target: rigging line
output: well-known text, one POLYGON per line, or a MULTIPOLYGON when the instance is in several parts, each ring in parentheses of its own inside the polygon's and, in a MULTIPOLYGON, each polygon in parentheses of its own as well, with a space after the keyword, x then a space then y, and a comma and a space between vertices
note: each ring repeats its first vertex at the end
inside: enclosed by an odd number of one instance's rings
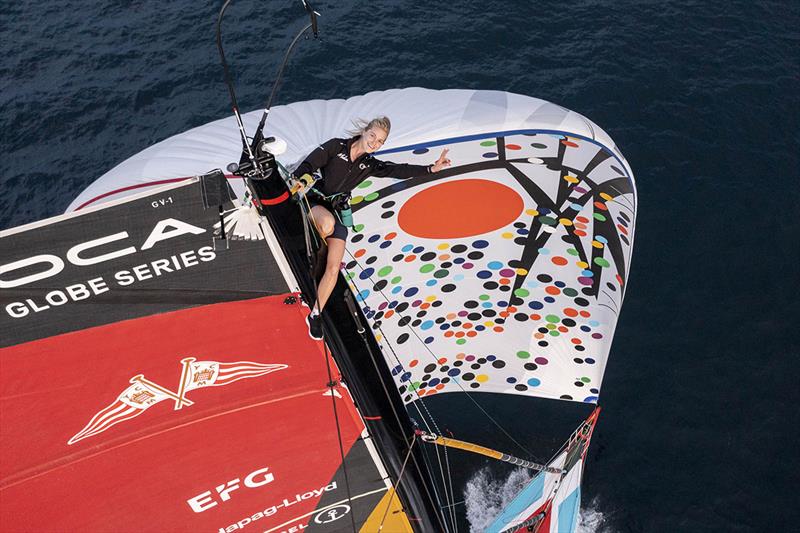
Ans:
MULTIPOLYGON (((471 393, 464 388, 459 381, 454 380, 454 382, 497 428, 501 430, 510 440, 531 457, 535 458, 537 457, 525 447, 517 441, 472 397, 471 393)), ((408 327, 423 347, 430 355, 434 361, 438 361, 435 355, 420 338, 415 329, 407 324, 406 327, 408 327)), ((363 267, 352 254, 348 250, 348 254, 363 271, 363 267)), ((387 343, 395 356, 398 363, 402 365, 396 355, 388 339, 387 343)), ((415 390, 415 394, 427 411, 425 403, 415 390)), ((388 299, 382 290, 378 290, 382 297, 388 302, 388 299)), ((401 311, 397 313, 402 317, 404 317, 401 311)), ((371 282, 373 277, 369 276, 371 282)), ((357 284, 353 281, 354 286, 357 284)), ((385 334, 383 339, 386 339, 385 334)))
POLYGON ((460 500, 462 501, 452 503, 451 506, 465 505, 466 503, 466 501, 464 500, 460 500))
MULTIPOLYGON (((288 62, 290 56, 299 39, 304 35, 307 30, 315 26, 315 22, 310 22, 302 28, 295 37, 286 51, 283 60, 279 69, 271 92, 265 108, 253 138, 253 149, 256 145, 263 137, 263 130, 275 97, 285 68, 288 62)), ((316 38, 316 28, 314 28, 314 35, 316 38)))
MULTIPOLYGON (((440 431, 437 426, 433 417, 425 404, 424 400, 422 398, 416 390, 410 391, 416 396, 418 401, 423 405, 427 414, 434 426, 437 431, 440 431)), ((395 362, 400 366, 403 366, 393 346, 387 339, 382 329, 379 325, 377 329, 381 332, 381 333, 388 346, 394 357, 395 362)), ((348 274, 350 281, 359 293, 361 292, 358 286, 349 270, 345 266, 344 269, 348 274)), ((423 414, 419 409, 419 408, 415 403, 415 408, 421 418, 429 429, 427 420, 423 414)), ((352 254, 348 251, 351 258, 353 258, 352 254)), ((370 276, 370 282, 372 279, 370 276)))
MULTIPOLYGON (((421 420, 429 430, 428 418, 437 432, 441 432, 434 418, 430 412, 421 396, 415 390, 411 392, 417 397, 418 402, 412 403, 413 407, 418 413, 421 420), (421 404, 427 415, 427 417, 420 411, 419 404, 421 404)), ((440 474, 442 479, 443 486, 445 490, 445 501, 450 502, 450 497, 447 493, 447 488, 445 484, 445 474, 442 465, 442 460, 437 449, 435 451, 440 474)), ((392 345, 386 338, 382 329, 378 327, 391 352, 395 360, 399 366, 403 366, 392 345)), ((433 485, 434 491, 440 510, 446 507, 442 502, 440 498, 435 484, 433 485)), ((345 267, 345 271, 347 271, 353 285, 359 293, 361 292, 353 278, 350 274, 350 271, 345 267)), ((351 258, 354 256, 348 252, 351 258)), ((447 460, 446 455, 444 460, 447 460)), ((444 526, 446 524, 442 522, 444 526)), ((426 459, 428 458, 424 455, 426 459)), ((448 468, 449 471, 449 463, 448 468)))
POLYGON ((402 464, 401 469, 396 482, 393 487, 392 494, 391 494, 379 526, 378 531, 382 531, 383 526, 387 516, 388 512, 391 507, 391 503, 396 493, 397 487, 398 487, 404 473, 408 460, 411 455, 413 447, 416 441, 417 435, 414 433, 411 443, 408 448, 406 456, 402 464))
MULTIPOLYGON (((418 400, 412 403, 413 407, 418 413, 421 420, 427 428, 430 428, 429 421, 433 426, 436 431, 441 431, 435 419, 429 410, 425 402, 416 390, 412 391, 418 400), (426 413, 424 415, 420 409, 420 404, 426 413)), ((445 493, 445 502, 447 505, 443 505, 439 497, 435 484, 434 489, 440 509, 448 507, 452 497, 447 491, 447 487, 445 484, 445 474, 442 464, 442 459, 437 448, 435 451, 438 467, 445 493)), ((391 342, 387 340, 382 328, 378 328, 398 365, 403 366, 391 342)), ((445 462, 446 468, 449 473, 449 465, 447 462, 448 459, 445 452, 445 462)), ((353 282, 354 286, 358 286, 353 282)))
MULTIPOLYGON (((554 462, 557 457, 562 453, 566 451, 573 442, 575 438, 581 431, 584 427, 586 423, 586 418, 580 424, 570 435, 562 444, 551 457, 545 464, 549 465, 554 462)), ((564 476, 569 472, 565 470, 561 475, 564 476)), ((536 475, 541 475, 545 472, 539 472, 541 473, 536 475)), ((596 404, 595 409, 598 408, 596 404)))
POLYGON ((456 517, 455 506, 452 504, 455 500, 455 496, 453 486, 452 477, 447 450, 445 447, 444 451, 445 461, 445 466, 447 471, 447 475, 449 486, 449 495, 447 499, 449 510, 453 524, 454 529, 457 533, 458 529, 458 525, 456 517))
MULTIPOLYGON (((379 379, 385 395, 389 402, 391 409, 399 428, 403 428, 403 424, 397 411, 383 376, 380 370, 374 353, 366 338, 366 330, 361 323, 360 318, 356 315, 355 304, 352 300, 352 292, 344 298, 349 298, 353 305, 352 311, 359 327, 363 330, 359 334, 370 356, 370 360, 379 379)), ((423 483, 423 487, 426 495, 434 507, 438 504, 441 509, 441 502, 439 501, 438 494, 436 494, 436 502, 430 492, 427 485, 423 483)), ((417 461, 415 456, 412 456, 415 468, 420 476, 424 478, 425 475, 417 461)), ((410 445, 405 434, 401 435, 408 449, 410 449, 410 445)), ((444 527, 444 524, 441 519, 437 514, 437 518, 444 527)), ((413 438, 417 438, 415 433, 413 438)))
MULTIPOLYGON (((311 209, 312 207, 310 204, 306 195, 303 195, 302 200, 309 209, 305 210, 302 202, 299 202, 300 208, 303 213, 305 222, 307 222, 307 217, 311 218, 313 223, 317 233, 310 232, 316 244, 326 243, 325 239, 321 235, 320 231, 315 218, 311 209)), ((311 252, 309 249, 309 255, 311 252)))
MULTIPOLYGON (((328 385, 330 389, 334 416, 336 424, 337 436, 344 477, 347 490, 348 503, 352 506, 352 498, 351 491, 342 441, 341 431, 336 403, 336 396, 334 388, 335 385, 333 379, 330 366, 330 355, 326 344, 323 339, 324 352, 328 377, 329 381, 328 385)), ((354 533, 358 531, 355 524, 354 513, 349 513, 354 533)), ((317 307, 319 313, 319 305, 317 300, 317 307)), ((316 283, 315 285, 315 293, 316 291, 316 283)))
MULTIPOLYGON (((303 200, 307 203, 309 209, 308 213, 312 220, 314 224, 315 228, 317 228, 317 232, 319 232, 318 225, 317 227, 316 221, 310 209, 311 207, 306 196, 303 196, 303 200)), ((441 459, 437 453, 437 458, 439 465, 439 469, 442 477, 444 483, 444 473, 442 470, 441 459)), ((442 505, 437 492, 434 484, 434 490, 436 498, 440 508, 442 507, 442 505)), ((440 431, 434 421, 434 427, 438 433, 440 431)), ((420 412, 420 417, 424 420, 424 416, 420 412)), ((445 530, 447 530, 446 524, 442 521, 442 525, 445 525, 445 530)), ((318 304, 318 299, 315 295, 315 299, 317 300, 317 306, 318 304)), ((431 428, 427 424, 426 420, 426 427, 431 428)), ((428 415, 432 418, 429 412, 428 415)), ((397 359, 396 353, 395 358, 397 359)), ((418 412, 420 410, 417 408, 418 412)), ((399 358, 398 363, 399 365, 399 358)), ((448 469, 449 471, 449 464, 448 469)))
MULTIPOLYGON (((261 168, 250 146, 239 109, 228 65, 225 57, 222 43, 221 28, 222 20, 225 12, 232 0, 226 0, 219 13, 216 26, 216 40, 219 53, 224 72, 224 78, 229 91, 232 107, 240 135, 243 145, 243 152, 246 152, 254 168, 259 175, 262 174, 261 168)), ((246 190, 249 190, 247 179, 243 176, 246 190)))
MULTIPOLYGON (((447 473, 446 480, 444 472, 442 472, 441 459, 439 456, 439 451, 437 447, 434 451, 435 451, 443 484, 443 488, 445 492, 445 501, 448 502, 448 510, 455 530, 458 531, 458 523, 454 507, 451 502, 455 501, 455 494, 453 486, 451 468, 450 470, 449 457, 446 448, 443 448, 442 452, 444 456, 445 469, 447 473)), ((426 413, 437 432, 442 433, 435 419, 429 411, 425 402, 416 391, 413 391, 426 413)), ((402 365, 391 342, 384 333, 382 328, 379 326, 378 328, 382 335, 387 345, 391 351, 395 359, 400 366, 402 365)), ((427 426, 428 425, 425 417, 420 411, 419 407, 415 401, 414 407, 420 415, 420 416, 427 426)), ((361 292, 351 275, 351 280, 356 289, 359 293, 361 292)), ((349 271, 346 267, 345 269, 349 275, 349 271)), ((351 258, 355 259, 351 254, 349 254, 351 258)), ((441 503, 439 508, 442 508, 441 503)), ((357 260, 356 263, 360 265, 357 260)), ((382 291, 377 291, 382 293, 382 291)))
MULTIPOLYGON (((480 405, 478 401, 473 398, 470 392, 465 389, 457 379, 452 381, 462 390, 470 400, 500 431, 522 450, 531 457, 536 458, 534 454, 515 439, 480 405)), ((422 346, 430 355, 434 361, 438 361, 435 355, 422 340, 417 333, 415 328, 411 327, 410 323, 405 326, 410 330, 419 341, 422 346)), ((358 260, 347 250, 348 254, 357 265, 364 271, 365 270, 358 260)), ((388 303, 389 300, 381 289, 377 291, 388 303)), ((404 318, 403 313, 399 312, 397 314, 404 318)), ((371 282, 373 277, 369 276, 371 282)), ((354 286, 357 284, 353 281, 354 286)), ((417 395, 420 400, 422 399, 417 395)))
MULTIPOLYGON (((310 205, 305 195, 303 198, 308 206, 309 208, 308 214, 311 218, 316 228, 317 227, 315 218, 314 217, 310 210, 310 205)), ((438 504, 440 508, 442 508, 442 504, 438 494, 436 490, 436 486, 434 484, 434 494, 436 498, 438 504)), ((439 458, 437 452, 437 457, 439 464, 439 469, 442 475, 443 480, 444 478, 444 474, 442 471, 441 463, 441 459, 439 458)), ((422 472, 417 464, 415 458, 414 462, 417 469, 422 476, 422 472)), ((420 417, 424 420, 426 425, 430 430, 430 426, 427 425, 427 421, 425 421, 424 417, 420 412, 420 417)), ((444 529, 445 531, 449 531, 445 522, 441 522, 442 525, 445 526, 444 529)), ((434 426, 438 432, 440 431, 436 425, 434 422, 434 426)), ((399 365, 399 361, 395 353, 395 357, 399 365)), ((375 364, 377 370, 377 364, 373 359, 373 364, 375 364)), ((368 348, 372 358, 372 353, 368 346, 368 348)), ((319 305, 318 298, 316 304, 319 305)), ((392 408, 394 411, 394 407, 392 404, 392 408)), ((428 496, 430 499, 430 495, 428 492, 428 496)), ((432 418, 429 412, 428 415, 432 418)), ((301 210, 303 210, 301 204, 301 210)), ((427 492, 427 486, 426 488, 426 494, 427 492)), ((387 390, 384 388, 385 392, 387 390)), ((419 409, 417 408, 417 409, 419 413, 419 409)), ((355 282, 352 283, 355 285, 355 282)), ((366 342, 366 339, 363 340, 366 342)), ((449 471, 449 464, 448 469, 449 471)), ((316 294, 315 297, 316 299, 316 294)), ((380 377, 380 372, 379 375, 380 377)), ((427 407, 426 410, 427 412, 427 407)))
MULTIPOLYGON (((456 516, 455 506, 451 503, 455 501, 455 491, 453 488, 452 474, 450 468, 450 463, 446 448, 443 449, 445 468, 447 472, 447 483, 445 486, 445 476, 442 470, 441 461, 437 448, 435 450, 443 485, 444 485, 445 499, 453 526, 456 531, 458 531, 458 521, 456 516)), ((537 457, 518 442, 500 426, 500 424, 489 415, 470 395, 459 383, 461 389, 481 410, 488 418, 516 444, 530 456, 535 458, 537 457)), ((425 411, 438 432, 442 433, 430 412, 425 402, 416 391, 413 391, 425 411)), ((391 342, 383 332, 383 328, 379 326, 378 328, 391 352, 398 364, 403 366, 398 357, 391 342)), ((420 411, 416 401, 414 406, 422 419, 427 425, 427 421, 420 411)), ((355 257, 348 250, 348 254, 352 260, 364 270, 364 269, 355 257)), ((353 276, 350 276, 350 280, 358 292, 361 292, 353 276)), ((414 330, 410 328, 422 345, 425 346, 414 330)), ((384 299, 388 301, 382 290, 379 290, 384 299)), ((426 346, 426 350, 436 359, 432 352, 426 346)), ((349 269, 345 268, 349 275, 349 269)), ((368 276, 371 282, 372 276, 368 276)), ((402 317, 402 313, 397 313, 402 317)))
MULTIPOLYGON (((336 401, 335 386, 330 365, 330 354, 327 344, 323 338, 323 350, 327 372, 334 416, 336 426, 338 443, 347 492, 347 501, 352 507, 352 496, 344 451, 336 401)), ((321 311, 319 304, 318 291, 318 285, 315 279, 311 271, 312 286, 314 291, 315 304, 320 321, 322 320, 321 311)), ((358 531, 355 524, 354 513, 349 513, 353 530, 354 533, 358 531)), ((316 228, 316 223, 312 213, 311 217, 316 228)), ((304 223, 304 231, 308 231, 308 227, 304 223)))
MULTIPOLYGON (((399 427, 403 425, 400 417, 394 404, 391 400, 392 396, 381 373, 375 356, 366 338, 366 330, 363 326, 359 317, 351 310, 355 318, 359 334, 370 358, 383 390, 385 397, 390 400, 389 404, 393 415, 399 427)), ((411 445, 410 444, 405 434, 401 434, 407 448, 411 445)), ((349 295, 345 295, 345 298, 349 298, 349 295)), ((348 303, 348 308, 351 306, 348 303)))

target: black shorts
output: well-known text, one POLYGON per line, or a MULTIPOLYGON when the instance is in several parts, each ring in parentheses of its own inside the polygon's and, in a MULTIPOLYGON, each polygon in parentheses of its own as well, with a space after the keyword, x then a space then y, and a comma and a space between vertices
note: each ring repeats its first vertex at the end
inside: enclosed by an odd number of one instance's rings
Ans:
POLYGON ((327 237, 330 238, 334 238, 342 240, 346 242, 348 234, 348 228, 342 224, 335 209, 331 205, 331 204, 320 199, 313 199, 309 198, 309 202, 311 206, 319 205, 325 208, 333 215, 335 222, 332 234, 327 237))

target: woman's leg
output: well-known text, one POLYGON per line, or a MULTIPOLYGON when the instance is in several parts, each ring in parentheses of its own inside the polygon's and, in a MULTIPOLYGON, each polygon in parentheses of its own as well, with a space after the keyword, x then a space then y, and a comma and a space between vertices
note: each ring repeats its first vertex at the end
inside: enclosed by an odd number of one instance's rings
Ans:
POLYGON ((325 305, 336 284, 341 264, 345 249, 345 241, 337 238, 330 237, 327 239, 328 249, 325 272, 319 283, 317 291, 318 304, 314 305, 321 311, 325 305))
POLYGON ((330 236, 334 233, 336 221, 333 214, 323 206, 316 205, 311 208, 310 217, 317 230, 322 237, 326 239, 328 249, 326 261, 325 271, 319 283, 317 290, 317 301, 314 305, 314 310, 322 311, 336 283, 345 248, 345 240, 330 236))
POLYGON ((311 209, 309 216, 313 225, 315 226, 319 234, 324 238, 326 238, 333 233, 336 220, 331 212, 326 208, 320 205, 314 205, 311 209))

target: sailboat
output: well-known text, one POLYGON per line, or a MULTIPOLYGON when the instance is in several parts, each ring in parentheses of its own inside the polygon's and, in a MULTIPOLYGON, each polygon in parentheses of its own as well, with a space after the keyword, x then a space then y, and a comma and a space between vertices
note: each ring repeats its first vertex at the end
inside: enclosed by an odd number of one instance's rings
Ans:
POLYGON ((225 118, 164 140, 116 166, 79 194, 64 215, 0 232, 0 408, 1 432, 0 521, 2 531, 466 531, 464 483, 480 469, 531 472, 511 500, 472 530, 570 532, 577 526, 584 466, 598 416, 600 388, 629 275, 637 202, 633 171, 610 137, 589 119, 547 101, 502 91, 409 88, 375 92, 342 100, 298 102, 225 118), (379 178, 362 181, 351 198, 354 221, 338 285, 324 313, 324 342, 308 338, 305 320, 315 293, 314 256, 321 242, 308 221, 303 195, 292 195, 293 168, 322 141, 345 134, 353 119, 389 115, 394 126, 379 159, 430 165, 438 149, 449 148, 452 168, 410 180, 379 178))

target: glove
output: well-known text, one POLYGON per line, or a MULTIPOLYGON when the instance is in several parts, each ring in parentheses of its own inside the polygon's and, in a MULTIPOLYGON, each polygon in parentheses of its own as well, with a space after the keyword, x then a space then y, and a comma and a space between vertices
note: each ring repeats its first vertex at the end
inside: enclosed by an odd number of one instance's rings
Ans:
POLYGON ((294 195, 305 190, 313 185, 315 181, 315 177, 310 174, 305 174, 300 177, 295 179, 295 181, 290 190, 290 194, 294 195))

